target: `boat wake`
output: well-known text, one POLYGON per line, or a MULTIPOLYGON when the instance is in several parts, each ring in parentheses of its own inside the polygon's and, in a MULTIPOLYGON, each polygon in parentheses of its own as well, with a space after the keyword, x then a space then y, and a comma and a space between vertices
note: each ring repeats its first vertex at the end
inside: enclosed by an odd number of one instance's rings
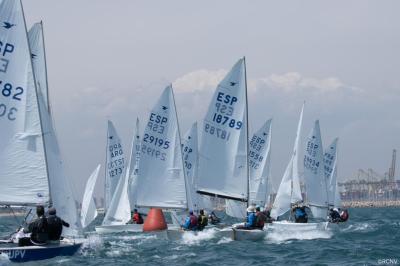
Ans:
POLYGON ((182 243, 186 245, 197 245, 201 243, 199 242, 206 241, 212 239, 216 236, 217 232, 218 231, 214 228, 210 228, 212 229, 206 229, 202 231, 194 232, 192 232, 188 231, 183 233, 182 238, 182 243))
POLYGON ((331 238, 334 234, 331 230, 325 230, 319 229, 321 230, 305 231, 298 231, 290 230, 286 231, 282 230, 278 230, 268 231, 266 239, 267 241, 272 243, 279 244, 287 242, 291 240, 304 240, 323 239, 327 239, 331 238))

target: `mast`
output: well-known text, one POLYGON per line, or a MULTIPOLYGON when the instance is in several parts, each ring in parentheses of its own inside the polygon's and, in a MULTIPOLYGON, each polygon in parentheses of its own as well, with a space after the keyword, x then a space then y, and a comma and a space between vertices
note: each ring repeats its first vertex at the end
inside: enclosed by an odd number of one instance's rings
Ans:
MULTIPOLYGON (((40 110, 40 106, 38 93, 36 79, 35 72, 32 61, 31 50, 30 45, 28 39, 28 34, 26 26, 26 21, 23 8, 22 1, 20 0, 19 2, 21 7, 22 15, 24 23, 25 32, 26 36, 26 40, 29 53, 29 60, 28 64, 30 65, 32 72, 34 87, 38 108, 38 112, 41 130, 41 136, 43 144, 44 155, 46 168, 47 177, 49 193, 49 203, 48 201, 49 206, 52 206, 51 188, 50 184, 49 173, 49 169, 47 159, 46 145, 44 135, 45 134, 43 130, 42 116, 40 110)), ((47 71, 46 73, 46 80, 47 78, 47 71)))
POLYGON ((243 57, 244 63, 244 67, 245 87, 245 100, 246 126, 246 165, 247 185, 247 207, 249 206, 250 196, 250 178, 249 159, 249 148, 248 150, 249 144, 249 131, 248 126, 249 122, 248 117, 248 103, 247 84, 247 80, 246 63, 245 56, 243 57))
MULTIPOLYGON (((175 114, 177 122, 178 137, 179 147, 179 151, 181 156, 182 169, 184 177, 184 182, 186 197, 186 202, 187 208, 189 208, 188 204, 189 200, 187 182, 188 182, 186 172, 184 168, 184 162, 182 154, 182 150, 181 137, 180 132, 179 121, 176 108, 174 93, 173 89, 172 84, 170 84, 172 96, 173 103, 175 108, 175 114)), ((191 207, 193 207, 192 205, 191 207)))

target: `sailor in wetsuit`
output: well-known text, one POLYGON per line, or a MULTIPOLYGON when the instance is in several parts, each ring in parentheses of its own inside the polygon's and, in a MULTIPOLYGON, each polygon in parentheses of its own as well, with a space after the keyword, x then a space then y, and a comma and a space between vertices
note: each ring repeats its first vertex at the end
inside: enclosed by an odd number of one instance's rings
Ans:
POLYGON ((57 241, 61 239, 62 229, 63 231, 63 226, 67 227, 71 226, 69 224, 56 215, 56 209, 51 207, 48 211, 47 222, 48 226, 48 230, 49 240, 53 241, 57 241))
POLYGON ((37 219, 33 220, 32 222, 28 224, 28 227, 23 229, 23 233, 31 233, 30 237, 24 237, 19 239, 18 242, 19 246, 41 245, 45 245, 47 243, 48 239, 48 224, 45 215, 44 207, 40 205, 36 207, 36 209, 37 219))

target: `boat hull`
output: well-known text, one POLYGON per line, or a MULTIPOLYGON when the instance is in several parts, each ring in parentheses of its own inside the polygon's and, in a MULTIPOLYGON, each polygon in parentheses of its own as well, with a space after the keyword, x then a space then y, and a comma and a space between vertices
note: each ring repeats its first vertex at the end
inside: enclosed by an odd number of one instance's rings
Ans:
POLYGON ((114 225, 100 226, 96 226, 95 229, 97 233, 104 234, 110 233, 127 232, 133 232, 137 233, 139 232, 143 232, 143 224, 128 224, 124 225, 114 225))
POLYGON ((81 247, 82 243, 61 243, 59 244, 50 244, 43 246, 37 246, 15 247, 8 247, 0 248, 0 254, 4 254, 7 255, 8 259, 13 262, 25 262, 39 260, 43 260, 53 258, 59 256, 71 256, 75 254, 81 247))
POLYGON ((242 229, 232 228, 232 239, 238 241, 260 241, 266 238, 266 231, 264 230, 256 229, 250 230, 242 229))
MULTIPOLYGON (((124 225, 113 225, 101 226, 97 226, 95 227, 95 231, 100 234, 115 233, 123 232, 138 233, 142 233, 143 231, 143 224, 126 224, 124 225)), ((168 224, 168 228, 174 229, 176 228, 180 228, 180 227, 173 224, 168 224)))

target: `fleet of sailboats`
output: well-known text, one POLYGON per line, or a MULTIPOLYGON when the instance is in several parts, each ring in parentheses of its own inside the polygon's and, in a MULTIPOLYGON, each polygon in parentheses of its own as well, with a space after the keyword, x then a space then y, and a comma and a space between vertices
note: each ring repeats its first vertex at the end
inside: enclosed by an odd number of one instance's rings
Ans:
MULTIPOLYGON (((172 85, 167 86, 150 112, 141 136, 139 130, 139 119, 136 120, 129 161, 125 155, 122 143, 112 122, 108 120, 104 185, 104 204, 105 214, 102 224, 96 227, 96 232, 142 232, 142 224, 128 224, 133 208, 159 208, 170 211, 176 226, 182 224, 182 214, 186 214, 188 210, 213 210, 213 198, 225 199, 226 213, 230 216, 243 219, 247 216, 246 208, 251 204, 267 208, 272 204, 270 199, 271 189, 270 179, 272 120, 268 120, 249 139, 246 69, 245 58, 240 58, 217 86, 199 131, 195 122, 182 140, 172 85)), ((2 53, 0 69, 0 89, 2 93, 0 105, 0 181, 0 204, 6 206, 25 206, 32 207, 39 204, 56 207, 58 215, 69 221, 71 227, 64 230, 63 235, 73 237, 81 235, 99 214, 93 197, 100 170, 99 164, 87 180, 80 213, 73 192, 73 182, 66 176, 54 124, 48 87, 43 27, 42 23, 35 23, 27 33, 21 2, 13 0, 3 0, 0 4, 0 18, 5 24, 0 30, 2 53)), ((315 122, 303 148, 301 143, 304 103, 300 115, 293 150, 272 206, 271 215, 276 221, 269 226, 274 230, 326 230, 328 210, 341 205, 337 185, 337 137, 324 153, 319 122, 315 122), (296 224, 291 220, 289 212, 294 204, 307 204, 315 221, 307 224, 296 224), (300 150, 303 154, 303 180, 301 180, 299 162, 300 150), (306 185, 302 194, 301 181, 306 185), (282 221, 286 214, 288 221, 282 221)), ((11 259, 22 261, 74 254, 82 243, 61 241, 49 252, 45 246, 37 250, 26 247, 11 247, 0 248, 0 253, 7 253, 11 259), (24 250, 24 255, 13 251, 24 250)), ((232 231, 235 239, 257 240, 265 236, 267 230, 250 231, 227 228, 232 231)))

